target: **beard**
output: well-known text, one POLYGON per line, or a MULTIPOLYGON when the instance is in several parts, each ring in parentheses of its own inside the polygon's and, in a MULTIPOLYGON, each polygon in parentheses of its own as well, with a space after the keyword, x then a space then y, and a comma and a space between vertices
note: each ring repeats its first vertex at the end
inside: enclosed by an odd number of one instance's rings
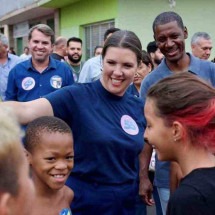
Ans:
MULTIPOLYGON (((74 55, 69 55, 68 53, 68 58, 72 63, 76 64, 80 62, 82 57, 82 55, 78 55, 80 57, 76 58, 73 58, 74 55)), ((74 54, 76 55, 78 54, 74 54)))

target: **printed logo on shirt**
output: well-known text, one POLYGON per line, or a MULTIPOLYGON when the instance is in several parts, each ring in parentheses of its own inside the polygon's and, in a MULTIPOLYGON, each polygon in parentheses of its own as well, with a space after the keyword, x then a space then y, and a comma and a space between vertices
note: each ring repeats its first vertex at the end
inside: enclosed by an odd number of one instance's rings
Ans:
POLYGON ((50 83, 53 88, 57 89, 61 88, 62 84, 62 78, 60 76, 56 75, 54 76, 52 76, 50 80, 50 83))
POLYGON ((72 215, 72 213, 70 209, 66 208, 65 208, 61 210, 59 214, 60 215, 72 215))
POLYGON ((22 88, 25 90, 30 90, 34 88, 35 84, 35 80, 31 77, 27 77, 23 79, 22 82, 22 88))
POLYGON ((129 134, 132 135, 137 135, 139 133, 139 129, 136 123, 131 117, 127 115, 123 115, 121 118, 121 125, 124 131, 129 134))

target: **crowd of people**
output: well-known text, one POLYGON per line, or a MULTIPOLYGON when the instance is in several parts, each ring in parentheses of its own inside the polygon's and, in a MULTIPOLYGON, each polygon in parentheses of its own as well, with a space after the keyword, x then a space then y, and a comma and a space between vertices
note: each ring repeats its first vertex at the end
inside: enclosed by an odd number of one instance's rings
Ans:
POLYGON ((76 37, 66 38, 61 36, 55 39, 54 31, 45 24, 34 25, 29 31, 28 44, 21 57, 9 53, 8 39, 0 33, 0 91, 1 95, 0 112, 1 155, 0 162, 0 170, 2 177, 0 181, 0 215, 8 215, 14 213, 22 215, 28 214, 107 215, 147 215, 147 206, 156 205, 156 215, 215 214, 214 196, 215 186, 215 159, 214 155, 215 145, 215 64, 209 61, 212 47, 212 38, 205 32, 196 32, 191 39, 192 54, 185 51, 185 41, 189 34, 180 15, 174 12, 163 12, 156 17, 152 25, 154 41, 149 42, 144 50, 140 40, 134 32, 117 28, 108 28, 104 35, 104 44, 95 47, 94 57, 83 63, 82 58, 82 39, 76 37), (18 123, 24 126, 23 138, 18 123), (21 208, 17 213, 17 207, 21 208))

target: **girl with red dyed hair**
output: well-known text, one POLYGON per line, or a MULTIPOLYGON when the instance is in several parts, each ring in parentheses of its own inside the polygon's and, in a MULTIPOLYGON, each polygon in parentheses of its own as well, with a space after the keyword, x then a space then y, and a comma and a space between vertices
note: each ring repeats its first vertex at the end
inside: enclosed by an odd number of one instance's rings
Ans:
POLYGON ((167 211, 167 215, 194 215, 205 214, 210 215, 215 214, 215 158, 214 154, 215 150, 215 89, 193 74, 186 72, 173 75, 161 80, 148 91, 145 107, 145 116, 147 120, 147 127, 144 136, 146 142, 152 145, 155 149, 159 160, 164 161, 175 161, 180 166, 183 178, 181 180, 179 186, 170 198, 167 211))

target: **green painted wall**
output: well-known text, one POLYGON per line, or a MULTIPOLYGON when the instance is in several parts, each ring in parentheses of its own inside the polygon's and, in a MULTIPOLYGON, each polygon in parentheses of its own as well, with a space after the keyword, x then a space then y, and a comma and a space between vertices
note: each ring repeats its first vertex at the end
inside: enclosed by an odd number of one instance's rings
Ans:
POLYGON ((77 36, 83 36, 83 30, 82 26, 85 25, 102 21, 104 21, 117 18, 118 12, 118 1, 116 0, 82 0, 80 1, 75 3, 69 6, 67 6, 61 9, 60 14, 60 21, 61 35, 68 36, 66 37, 77 36))
MULTIPOLYGON (((214 26, 215 8, 215 0, 176 0, 176 6, 170 9, 169 0, 73 0, 71 4, 60 9, 60 29, 61 35, 66 37, 77 36, 83 38, 83 26, 89 24, 112 19, 115 19, 115 26, 120 28, 134 31, 140 37, 144 50, 146 47, 147 43, 153 40, 152 23, 154 19, 159 13, 172 10, 178 13, 182 16, 184 23, 187 27, 189 36, 186 42, 186 50, 190 52, 190 40, 193 34, 198 31, 203 31, 208 32, 211 36, 215 47, 215 30, 214 26)), ((215 56, 215 48, 212 51, 211 58, 215 56)), ((68 0, 66 0, 67 4, 68 0)))
POLYGON ((176 4, 175 8, 170 8, 168 0, 119 0, 119 4, 118 23, 118 27, 134 31, 138 35, 141 40, 144 50, 148 42, 153 40, 152 23, 154 19, 159 13, 172 10, 178 13, 182 16, 184 23, 187 26, 189 35, 188 39, 186 41, 186 50, 190 52, 190 40, 193 34, 198 31, 203 31, 208 32, 211 36, 213 41, 214 47, 212 53, 211 58, 215 56, 215 30, 214 26, 215 10, 215 0, 176 0, 176 4))
MULTIPOLYGON (((118 0, 81 0, 79 1, 74 3, 68 6, 66 6, 60 9, 60 34, 68 38, 74 36, 79 37, 83 39, 83 43, 84 45, 85 44, 84 37, 84 26, 94 23, 111 20, 117 20, 118 10, 118 0)), ((85 59, 85 47, 83 44, 83 55, 83 59, 85 59)))

